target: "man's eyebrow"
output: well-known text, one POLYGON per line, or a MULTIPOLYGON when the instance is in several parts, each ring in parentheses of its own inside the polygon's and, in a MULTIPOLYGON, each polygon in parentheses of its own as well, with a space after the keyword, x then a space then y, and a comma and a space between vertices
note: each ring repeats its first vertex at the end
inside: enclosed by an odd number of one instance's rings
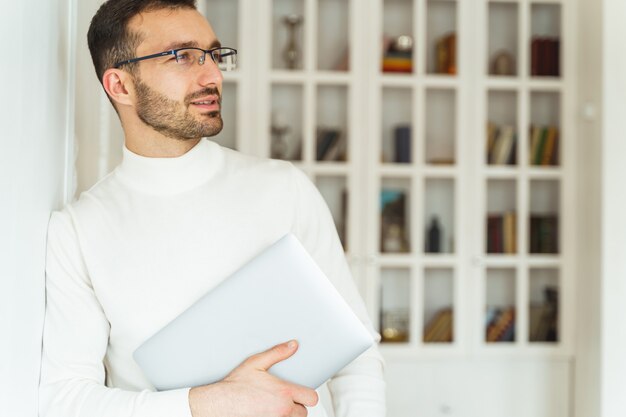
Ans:
MULTIPOLYGON (((198 48, 200 47, 198 42, 194 41, 179 42, 177 41, 178 42, 173 42, 167 45, 167 46, 163 49, 168 51, 171 50, 183 48, 194 47, 198 48)), ((221 44, 219 40, 214 40, 210 45, 208 49, 211 49, 217 47, 221 47, 221 44)))
POLYGON ((167 45, 162 49, 166 50, 170 50, 183 48, 190 47, 199 47, 199 44, 195 41, 188 41, 184 42, 176 41, 178 42, 173 42, 167 45))

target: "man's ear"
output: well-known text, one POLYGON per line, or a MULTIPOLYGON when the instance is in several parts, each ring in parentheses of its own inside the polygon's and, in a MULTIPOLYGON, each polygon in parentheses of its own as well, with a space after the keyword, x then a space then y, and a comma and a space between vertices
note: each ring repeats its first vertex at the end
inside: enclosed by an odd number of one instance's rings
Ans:
POLYGON ((132 78, 129 73, 119 69, 112 68, 106 70, 103 76, 103 87, 113 102, 122 105, 133 105, 130 92, 132 89, 132 78))

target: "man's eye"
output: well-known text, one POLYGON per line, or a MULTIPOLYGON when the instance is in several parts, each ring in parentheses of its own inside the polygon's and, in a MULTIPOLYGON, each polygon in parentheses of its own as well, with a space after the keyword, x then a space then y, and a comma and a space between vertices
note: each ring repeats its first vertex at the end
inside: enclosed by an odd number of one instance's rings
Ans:
POLYGON ((190 54, 187 52, 184 52, 177 54, 177 59, 176 57, 177 62, 182 63, 188 62, 191 58, 190 54))

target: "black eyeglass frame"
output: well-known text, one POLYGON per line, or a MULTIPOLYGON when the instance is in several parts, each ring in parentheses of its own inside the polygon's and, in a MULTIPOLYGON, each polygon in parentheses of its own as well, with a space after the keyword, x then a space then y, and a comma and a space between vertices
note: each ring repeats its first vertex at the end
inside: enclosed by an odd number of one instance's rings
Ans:
MULTIPOLYGON (((234 48, 218 46, 207 50, 201 48, 195 47, 184 47, 170 50, 162 52, 134 58, 116 63, 113 67, 118 70, 122 65, 124 65, 144 60, 162 57, 164 56, 173 55, 177 58, 178 51, 191 49, 198 50, 204 52, 205 58, 208 53, 214 63, 215 59, 213 53, 218 50, 229 50, 231 53, 221 56, 237 55, 237 50, 234 48)), ((198 64, 203 66, 204 60, 198 64)))

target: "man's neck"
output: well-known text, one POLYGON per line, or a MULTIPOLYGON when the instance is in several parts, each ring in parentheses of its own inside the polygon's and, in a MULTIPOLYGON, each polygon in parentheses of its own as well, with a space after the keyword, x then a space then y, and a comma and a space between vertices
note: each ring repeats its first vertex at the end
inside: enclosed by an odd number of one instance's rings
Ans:
POLYGON ((141 140, 136 140, 132 137, 127 136, 125 140, 125 144, 128 149, 135 154, 147 157, 160 158, 167 158, 178 157, 185 154, 196 145, 197 145, 202 138, 194 139, 180 140, 158 136, 155 138, 148 139, 143 137, 141 140))

